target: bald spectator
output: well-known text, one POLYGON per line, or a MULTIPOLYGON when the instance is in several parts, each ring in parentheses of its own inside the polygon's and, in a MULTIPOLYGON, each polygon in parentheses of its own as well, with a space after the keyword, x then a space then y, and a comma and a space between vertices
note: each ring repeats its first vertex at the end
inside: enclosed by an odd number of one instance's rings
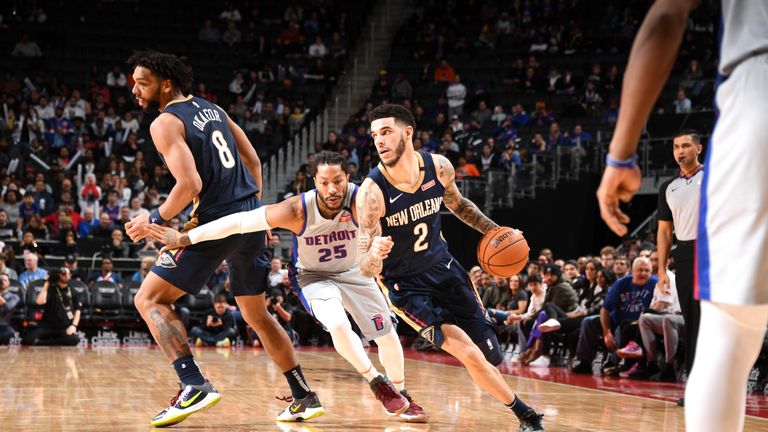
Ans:
MULTIPOLYGON (((578 364, 573 367, 572 372, 580 374, 592 374, 592 368, 591 364, 601 335, 607 350, 612 353, 616 352, 618 346, 625 346, 628 342, 626 333, 629 325, 639 319, 642 312, 650 306, 657 280, 652 274, 652 265, 649 258, 639 257, 634 261, 631 274, 617 281, 609 289, 600 311, 600 315, 587 317, 582 321, 580 338, 577 349, 576 357, 578 364)), ((613 365, 617 364, 615 354, 611 354, 613 365)))
POLYGON ((48 272, 44 269, 38 267, 38 257, 36 254, 29 252, 24 252, 24 261, 25 271, 20 276, 19 281, 25 288, 32 282, 36 280, 43 279, 47 276, 48 272))

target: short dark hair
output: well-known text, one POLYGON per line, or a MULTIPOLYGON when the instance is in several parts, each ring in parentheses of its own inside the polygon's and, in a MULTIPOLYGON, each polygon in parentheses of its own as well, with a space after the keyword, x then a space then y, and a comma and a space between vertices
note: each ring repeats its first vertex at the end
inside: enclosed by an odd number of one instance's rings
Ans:
POLYGON ((333 166, 337 165, 341 166, 344 173, 348 173, 348 164, 346 158, 337 152, 327 151, 323 151, 316 155, 313 165, 314 172, 317 173, 317 168, 321 165, 329 165, 333 166))
POLYGON ((193 77, 192 68, 186 63, 187 57, 178 57, 172 54, 163 53, 149 49, 142 51, 134 50, 133 54, 128 58, 126 62, 134 67, 141 66, 148 69, 153 73, 164 79, 169 79, 178 90, 185 92, 192 87, 193 81, 193 77))
POLYGON ((679 131, 673 136, 673 139, 676 138, 683 136, 690 135, 692 139, 692 140, 696 145, 701 144, 701 137, 699 133, 695 130, 693 129, 683 129, 679 131))
POLYGON ((216 303, 228 303, 228 301, 226 295, 222 294, 219 294, 215 296, 213 302, 216 303))
POLYGON ((370 121, 372 122, 379 119, 393 117, 397 123, 416 128, 415 120, 411 111, 402 105, 396 104, 384 104, 373 109, 370 115, 370 121))

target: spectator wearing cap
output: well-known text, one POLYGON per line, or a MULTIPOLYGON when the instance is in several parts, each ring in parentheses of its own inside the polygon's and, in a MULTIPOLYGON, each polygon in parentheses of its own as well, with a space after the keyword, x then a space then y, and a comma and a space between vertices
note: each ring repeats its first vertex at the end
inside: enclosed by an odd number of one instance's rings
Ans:
MULTIPOLYGON (((652 264, 648 258, 640 257, 634 261, 631 274, 615 282, 609 289, 600 311, 599 315, 587 317, 582 321, 580 338, 578 344, 576 355, 578 362, 572 369, 573 373, 586 374, 592 374, 591 364, 601 337, 607 350, 612 353, 616 351, 618 346, 625 346, 631 338, 628 333, 628 329, 632 322, 637 321, 643 311, 647 309, 650 305, 657 280, 652 274, 652 264)), ((616 363, 615 354, 611 354, 612 358, 606 369, 613 368, 616 363)))
POLYGON ((11 338, 16 334, 11 324, 11 315, 20 299, 18 295, 13 292, 9 291, 10 283, 10 279, 8 275, 0 272, 0 345, 5 345, 9 344, 11 338))
POLYGON ((64 264, 64 268, 68 269, 72 280, 84 281, 88 279, 87 278, 86 271, 79 268, 76 254, 68 254, 65 258, 64 264))
POLYGON ((35 253, 29 252, 24 252, 24 263, 25 271, 21 273, 19 280, 22 285, 26 288, 30 283, 36 280, 44 279, 48 274, 47 270, 38 267, 38 257, 35 253))

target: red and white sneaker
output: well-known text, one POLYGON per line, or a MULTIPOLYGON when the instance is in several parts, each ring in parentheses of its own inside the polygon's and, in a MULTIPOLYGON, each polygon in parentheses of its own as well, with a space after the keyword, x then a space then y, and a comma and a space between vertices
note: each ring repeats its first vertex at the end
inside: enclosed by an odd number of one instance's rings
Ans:
POLYGON ((397 391, 387 377, 380 375, 371 381, 369 385, 376 398, 381 402, 388 415, 393 416, 399 415, 406 411, 409 407, 409 401, 397 391))
POLYGON ((429 417, 423 409, 422 407, 415 403, 406 390, 403 390, 399 393, 406 398, 410 405, 408 409, 400 415, 400 418, 406 422, 411 423, 426 423, 429 421, 429 417))

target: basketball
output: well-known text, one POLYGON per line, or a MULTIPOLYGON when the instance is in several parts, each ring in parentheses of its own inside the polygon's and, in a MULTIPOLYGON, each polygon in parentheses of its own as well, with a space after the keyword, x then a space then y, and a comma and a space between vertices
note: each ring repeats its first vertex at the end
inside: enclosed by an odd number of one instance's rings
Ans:
POLYGON ((482 237, 478 245, 477 252, 477 258, 482 269, 487 273, 494 276, 505 277, 510 277, 519 273, 525 266, 529 258, 529 253, 530 249, 526 239, 512 228, 502 226, 489 231, 482 237))

